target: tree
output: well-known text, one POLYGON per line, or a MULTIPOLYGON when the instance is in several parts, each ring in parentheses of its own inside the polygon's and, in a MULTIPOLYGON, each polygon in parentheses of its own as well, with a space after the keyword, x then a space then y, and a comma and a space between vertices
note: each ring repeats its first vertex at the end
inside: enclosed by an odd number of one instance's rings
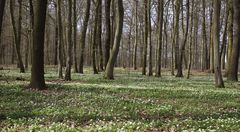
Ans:
POLYGON ((95 6, 95 11, 94 26, 93 36, 92 45, 92 66, 94 74, 98 74, 97 66, 96 62, 97 46, 99 40, 98 35, 98 30, 99 14, 100 4, 101 0, 97 0, 95 4, 96 8, 95 6))
POLYGON ((112 48, 110 56, 106 69, 104 77, 107 79, 114 79, 114 66, 116 62, 119 50, 121 38, 122 36, 123 26, 124 10, 123 6, 123 2, 122 0, 118 0, 117 3, 117 10, 116 27, 115 36, 113 48, 112 48))
POLYGON ((158 43, 157 47, 158 45, 157 50, 158 48, 157 57, 158 57, 157 60, 156 75, 157 77, 161 77, 161 72, 162 56, 162 52, 163 36, 163 22, 164 6, 164 0, 159 0, 158 3, 158 43))
MULTIPOLYGON (((1 40, 1 31, 2 31, 3 14, 4 15, 5 3, 6 3, 6 0, 2 0, 0 1, 0 40, 1 40)), ((0 41, 1 42, 1 41, 0 41)))
POLYGON ((152 76, 153 75, 152 66, 152 35, 151 31, 152 33, 151 22, 151 0, 148 0, 147 5, 147 21, 148 21, 146 26, 147 26, 148 33, 147 36, 147 45, 149 46, 148 48, 149 52, 148 65, 148 76, 152 76))
POLYGON ((137 51, 138 47, 138 38, 139 40, 138 35, 138 0, 135 0, 135 38, 134 42, 135 40, 134 45, 134 49, 133 64, 134 70, 137 70, 137 53, 138 49, 137 51))
POLYGON ((220 37, 220 13, 221 5, 221 1, 217 0, 214 0, 214 10, 213 27, 213 34, 214 50, 214 63, 215 79, 215 83, 216 87, 223 88, 224 86, 224 84, 221 71, 220 56, 219 51, 220 39, 219 41, 220 37))
POLYGON ((42 90, 46 88, 44 76, 44 40, 45 28, 46 14, 47 4, 47 0, 38 0, 40 1, 36 1, 35 5, 34 14, 35 12, 34 19, 33 35, 32 56, 32 64, 31 79, 29 87, 32 88, 39 89, 37 90, 42 90))
POLYGON ((186 7, 187 5, 186 9, 187 7, 187 11, 186 16, 187 14, 186 18, 187 16, 186 21, 186 28, 184 34, 184 39, 182 45, 180 47, 180 55, 178 59, 178 63, 177 68, 178 71, 176 77, 183 77, 183 67, 182 69, 184 55, 185 51, 185 46, 187 42, 188 37, 189 23, 189 17, 190 11, 189 0, 187 0, 186 7))
POLYGON ((73 46, 72 41, 72 0, 68 0, 68 29, 67 38, 68 42, 67 55, 66 69, 65 74, 65 80, 67 81, 71 81, 71 75, 72 59, 72 50, 73 46))
POLYGON ((14 1, 12 0, 10 0, 10 10, 11 20, 13 28, 14 37, 15 49, 17 56, 18 61, 18 65, 20 69, 20 72, 23 73, 25 72, 25 70, 22 59, 21 52, 21 39, 22 23, 22 0, 18 0, 19 7, 18 14, 18 26, 16 23, 14 15, 14 1))
POLYGON ((229 80, 234 81, 238 81, 238 72, 239 60, 240 40, 239 35, 240 37, 240 18, 239 20, 240 16, 240 1, 238 0, 233 0, 234 14, 234 22, 233 22, 235 29, 233 33, 233 43, 231 55, 229 68, 228 79, 229 80))
POLYGON ((147 54, 148 42, 148 0, 144 0, 144 46, 143 51, 144 49, 143 54, 143 61, 142 66, 143 64, 142 69, 142 75, 146 75, 147 58, 147 54))
POLYGON ((91 4, 91 0, 87 0, 87 4, 85 13, 84 15, 83 26, 81 30, 80 43, 80 55, 79 67, 78 69, 80 74, 81 72, 83 75, 83 70, 84 60, 85 52, 86 34, 88 26, 88 24, 90 13, 91 4))
POLYGON ((106 68, 109 58, 110 54, 111 40, 111 20, 110 16, 111 18, 110 14, 111 0, 105 0, 105 23, 106 31, 105 38, 106 36, 105 45, 105 68, 106 68))
POLYGON ((207 40, 206 25, 206 0, 202 0, 202 10, 203 8, 202 15, 202 20, 203 18, 202 23, 202 48, 203 46, 202 50, 202 54, 203 52, 202 57, 202 62, 203 60, 202 68, 203 72, 205 70, 207 70, 209 64, 208 63, 209 59, 208 61, 208 47, 207 40))
POLYGON ((62 50, 63 44, 63 36, 62 21, 62 16, 61 11, 62 13, 61 9, 62 11, 61 6, 62 6, 61 4, 61 0, 57 0, 57 17, 58 33, 58 46, 57 50, 58 54, 57 53, 58 57, 58 77, 62 79, 63 77, 62 66, 63 68, 63 54, 62 56, 63 48, 62 50))
POLYGON ((76 72, 77 74, 78 70, 77 57, 76 49, 77 50, 76 48, 77 44, 77 5, 76 0, 73 0, 73 58, 74 62, 73 60, 74 64, 74 72, 76 72))

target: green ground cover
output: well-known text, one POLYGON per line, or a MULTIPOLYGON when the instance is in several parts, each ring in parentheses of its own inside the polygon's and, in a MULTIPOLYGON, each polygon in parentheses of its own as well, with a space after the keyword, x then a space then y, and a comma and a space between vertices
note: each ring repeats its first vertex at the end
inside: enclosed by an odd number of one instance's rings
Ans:
POLYGON ((85 75, 73 74, 73 81, 69 82, 65 82, 57 79, 56 70, 53 68, 48 68, 46 74, 46 81, 48 86, 48 90, 42 91, 29 90, 24 87, 29 83, 30 73, 21 74, 15 69, 0 71, 1 75, 0 80, 0 131, 95 131, 185 131, 240 131, 240 83, 226 82, 226 88, 222 89, 218 89, 214 87, 213 76, 209 74, 199 74, 188 80, 184 78, 176 78, 169 75, 165 71, 162 78, 149 77, 143 76, 139 72, 117 69, 115 80, 110 81, 103 79, 101 74, 97 75, 93 75, 87 70, 85 75))

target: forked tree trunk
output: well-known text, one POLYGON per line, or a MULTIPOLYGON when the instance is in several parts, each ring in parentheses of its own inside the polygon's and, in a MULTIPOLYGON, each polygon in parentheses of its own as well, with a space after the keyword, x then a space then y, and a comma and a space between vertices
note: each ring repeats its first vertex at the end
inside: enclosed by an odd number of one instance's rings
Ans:
POLYGON ((120 46, 121 37, 122 37, 123 26, 124 10, 123 6, 123 2, 122 0, 118 0, 117 3, 117 10, 116 27, 115 36, 113 48, 112 47, 111 53, 106 69, 105 73, 104 78, 109 79, 114 79, 114 66, 116 62, 120 46))

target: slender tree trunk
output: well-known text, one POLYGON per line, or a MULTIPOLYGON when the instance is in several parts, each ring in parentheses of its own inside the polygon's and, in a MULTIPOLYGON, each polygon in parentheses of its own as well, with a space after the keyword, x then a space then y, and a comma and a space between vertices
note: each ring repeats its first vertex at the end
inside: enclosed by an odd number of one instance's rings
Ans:
POLYGON ((147 27, 148 25, 148 29, 147 42, 149 47, 148 48, 149 52, 148 65, 148 76, 152 76, 153 75, 152 66, 152 38, 151 31, 152 33, 151 22, 151 0, 148 0, 147 7, 147 11, 148 23, 147 27))
POLYGON ((41 90, 45 89, 46 88, 44 76, 44 38, 45 28, 46 14, 47 4, 47 0, 40 0, 35 2, 35 9, 34 14, 35 12, 34 19, 33 38, 33 46, 32 51, 33 49, 32 56, 32 64, 31 79, 29 87, 31 88, 35 88, 41 90))
POLYGON ((160 0, 159 2, 158 0, 158 36, 157 55, 156 75, 157 77, 161 77, 161 73, 162 59, 162 53, 163 37, 163 22, 164 6, 164 0, 160 0))
POLYGON ((191 15, 191 20, 190 24, 191 22, 190 26, 191 25, 189 42, 189 48, 187 49, 189 49, 188 64, 187 79, 191 78, 190 77, 191 70, 192 66, 192 50, 193 36, 193 31, 194 23, 193 25, 194 18, 194 14, 193 16, 194 12, 194 8, 195 4, 193 3, 196 1, 192 0, 191 15))
POLYGON ((76 49, 77 43, 77 5, 76 0, 73 0, 73 56, 74 68, 74 72, 77 73, 78 73, 78 69, 77 58, 77 54, 76 50, 78 49, 76 49))
POLYGON ((80 43, 80 54, 79 69, 78 67, 79 73, 82 73, 83 75, 84 58, 85 56, 85 47, 86 43, 85 45, 86 41, 85 43, 86 39, 86 35, 88 26, 88 22, 89 20, 90 14, 91 0, 88 0, 87 3, 86 11, 85 12, 84 17, 83 26, 81 30, 80 43))
POLYGON ((144 9, 145 7, 144 12, 144 46, 143 51, 144 49, 143 54, 143 62, 142 71, 142 75, 146 75, 147 60, 147 56, 148 42, 148 0, 144 0, 144 9))
POLYGON ((107 66, 104 77, 107 79, 114 79, 114 66, 116 62, 119 50, 121 38, 122 36, 123 26, 124 10, 123 6, 123 2, 122 0, 118 0, 117 3, 117 12, 116 25, 116 29, 114 43, 113 47, 111 51, 111 53, 107 66))
POLYGON ((240 40, 239 36, 240 38, 240 18, 239 20, 240 16, 240 1, 238 0, 233 0, 234 14, 234 21, 233 23, 235 28, 233 34, 233 43, 231 56, 230 61, 228 77, 228 80, 234 81, 238 81, 238 72, 239 60, 240 40))
POLYGON ((214 30, 213 34, 214 50, 214 63, 215 79, 215 83, 216 87, 222 88, 224 87, 224 83, 222 78, 221 67, 220 60, 219 47, 220 39, 219 41, 220 37, 220 15, 221 1, 217 0, 214 0, 214 13, 213 24, 214 22, 213 27, 213 32, 214 30))
POLYGON ((61 6, 62 6, 61 4, 61 0, 57 0, 57 18, 58 34, 58 46, 57 50, 58 54, 57 53, 58 57, 57 55, 58 61, 58 77, 61 79, 63 79, 63 57, 62 53, 63 49, 62 50, 63 46, 63 33, 62 20, 61 11, 62 13, 61 9, 62 11, 61 6))
POLYGON ((110 14, 111 4, 111 0, 105 0, 105 20, 106 18, 105 22, 106 32, 105 49, 105 68, 106 68, 108 60, 109 60, 110 53, 111 39, 111 21, 110 14))
POLYGON ((187 42, 188 37, 189 23, 189 17, 190 11, 189 0, 187 0, 186 6, 187 10, 186 12, 187 16, 186 21, 186 28, 184 34, 184 39, 182 44, 180 48, 180 55, 178 61, 179 61, 177 67, 178 65, 177 69, 178 71, 176 77, 183 77, 183 62, 185 51, 185 46, 187 42))
POLYGON ((202 7, 203 11, 202 14, 203 18, 202 27, 202 48, 203 46, 202 53, 202 71, 207 70, 208 62, 208 47, 207 40, 206 25, 206 0, 202 0, 202 7))
POLYGON ((137 70, 137 53, 138 49, 137 51, 138 47, 138 38, 139 40, 138 35, 138 0, 135 0, 135 38, 134 42, 135 40, 134 45, 134 51, 133 60, 133 64, 134 70, 137 70))
POLYGON ((97 48, 98 44, 97 46, 99 40, 98 37, 98 23, 99 17, 98 19, 99 15, 100 1, 101 0, 97 0, 95 11, 94 27, 93 37, 92 46, 92 65, 94 74, 98 74, 97 66, 96 61, 97 48))
POLYGON ((97 29, 97 40, 99 55, 98 57, 99 61, 99 70, 102 71, 104 70, 103 54, 102 47, 102 0, 100 0, 99 3, 98 13, 98 17, 97 26, 98 24, 97 29))
POLYGON ((227 55, 227 65, 226 70, 227 68, 225 75, 226 76, 228 76, 228 73, 230 68, 231 56, 232 52, 233 40, 233 0, 228 0, 228 4, 227 2, 229 10, 228 23, 228 40, 227 55))
POLYGON ((23 63, 21 53, 21 33, 22 29, 21 31, 22 25, 22 0, 18 0, 19 5, 18 20, 18 29, 16 23, 14 16, 14 1, 12 0, 10 0, 10 12, 12 23, 14 33, 15 49, 17 55, 18 61, 18 63, 20 70, 21 73, 25 73, 25 69, 23 63))
POLYGON ((68 0, 68 32, 67 37, 68 41, 67 56, 66 68, 65 75, 65 80, 67 81, 71 81, 71 75, 72 59, 72 51, 73 47, 72 40, 72 3, 73 5, 72 0, 68 0))

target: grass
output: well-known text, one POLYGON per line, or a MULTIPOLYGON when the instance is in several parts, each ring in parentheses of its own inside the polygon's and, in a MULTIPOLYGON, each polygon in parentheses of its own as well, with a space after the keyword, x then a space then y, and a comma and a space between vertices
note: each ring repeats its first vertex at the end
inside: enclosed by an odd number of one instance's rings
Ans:
POLYGON ((139 72, 119 69, 116 70, 116 80, 109 81, 103 79, 101 74, 97 75, 92 75, 90 69, 87 69, 85 75, 73 74, 73 81, 69 82, 65 82, 57 79, 56 70, 53 68, 47 68, 46 79, 48 90, 40 91, 29 90, 24 88, 29 83, 30 73, 20 74, 17 69, 6 70, 0 71, 2 77, 0 77, 0 131, 185 131, 240 131, 240 83, 226 82, 226 88, 222 89, 215 88, 213 82, 213 76, 206 73, 198 73, 189 80, 182 78, 177 78, 170 76, 168 72, 164 72, 162 78, 149 77, 143 76, 139 72), (23 79, 16 82, 17 76, 23 79))

